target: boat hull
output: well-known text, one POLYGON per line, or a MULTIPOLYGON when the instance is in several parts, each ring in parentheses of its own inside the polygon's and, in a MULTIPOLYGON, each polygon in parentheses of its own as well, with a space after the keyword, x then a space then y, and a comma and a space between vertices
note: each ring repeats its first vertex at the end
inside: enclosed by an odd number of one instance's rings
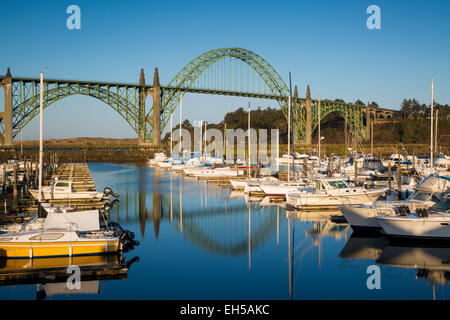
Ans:
POLYGON ((347 194, 316 194, 304 193, 300 194, 292 199, 289 199, 289 205, 297 209, 312 208, 324 208, 322 207, 331 208, 337 208, 341 205, 358 205, 370 202, 376 200, 384 193, 384 189, 379 191, 374 191, 361 193, 347 194))
MULTIPOLYGON (((70 193, 62 192, 53 192, 43 191, 42 194, 42 200, 55 200, 78 199, 102 199, 103 195, 101 192, 74 192, 70 193)), ((30 190, 30 192, 34 198, 38 199, 39 195, 39 191, 37 190, 30 190)))
POLYGON ((340 204, 339 208, 346 220, 351 226, 353 229, 370 230, 382 230, 375 217, 377 214, 376 209, 369 207, 362 207, 341 205, 340 204))
POLYGON ((396 237, 418 238, 439 239, 443 239, 450 240, 450 218, 434 219, 421 218, 413 219, 407 219, 400 217, 377 217, 378 222, 386 235, 396 237))
POLYGON ((119 239, 113 240, 89 241, 59 242, 41 242, 37 243, 17 242, 16 243, 4 241, 0 242, 0 258, 37 258, 54 257, 75 256, 96 255, 116 253, 119 249, 119 239))

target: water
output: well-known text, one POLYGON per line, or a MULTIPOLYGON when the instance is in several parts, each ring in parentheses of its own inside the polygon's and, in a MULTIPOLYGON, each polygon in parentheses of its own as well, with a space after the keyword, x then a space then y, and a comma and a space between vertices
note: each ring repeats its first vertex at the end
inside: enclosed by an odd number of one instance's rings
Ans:
MULTIPOLYGON (((225 188, 158 169, 121 164, 91 163, 89 167, 98 189, 108 186, 120 194, 120 204, 112 209, 110 218, 135 233, 140 245, 125 254, 126 259, 139 258, 130 268, 126 280, 104 280, 82 283, 82 287, 94 289, 89 294, 47 293, 46 299, 434 299, 450 298, 449 286, 445 284, 450 277, 444 271, 449 270, 450 248, 419 247, 390 244, 386 239, 378 237, 355 237, 349 225, 330 222, 330 218, 337 213, 289 214, 278 206, 263 206, 225 188), (367 267, 377 264, 381 270, 380 290, 369 290, 367 286, 367 267)), ((0 285, 0 299, 36 299, 42 287, 35 284, 0 285)))

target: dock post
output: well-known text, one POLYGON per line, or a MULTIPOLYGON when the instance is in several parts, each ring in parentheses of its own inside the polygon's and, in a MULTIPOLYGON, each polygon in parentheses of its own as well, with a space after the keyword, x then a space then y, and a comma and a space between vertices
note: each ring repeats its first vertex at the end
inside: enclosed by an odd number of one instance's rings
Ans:
POLYGON ((307 177, 308 176, 307 169, 307 162, 306 158, 304 158, 303 163, 303 173, 304 177, 307 177))
POLYGON ((27 190, 31 189, 30 188, 30 164, 27 160, 25 163, 26 167, 26 180, 25 185, 27 190))
POLYGON ((2 188, 3 192, 5 191, 6 181, 6 164, 7 163, 3 162, 2 178, 2 188))
POLYGON ((397 170, 396 168, 397 174, 398 191, 398 200, 402 200, 402 183, 401 179, 402 175, 401 171, 400 166, 397 166, 397 170))
POLYGON ((388 195, 391 195, 391 164, 389 161, 388 168, 388 195))
POLYGON ((17 161, 14 165, 13 172, 14 181, 13 190, 13 195, 15 201, 17 199, 18 187, 18 164, 17 161))

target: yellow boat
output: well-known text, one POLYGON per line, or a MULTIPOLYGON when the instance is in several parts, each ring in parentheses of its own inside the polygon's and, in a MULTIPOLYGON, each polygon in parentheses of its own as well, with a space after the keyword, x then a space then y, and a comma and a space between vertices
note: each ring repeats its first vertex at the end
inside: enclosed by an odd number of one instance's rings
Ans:
POLYGON ((41 229, 21 232, 13 232, 0 235, 0 258, 33 258, 94 255, 116 253, 119 249, 119 238, 108 232, 99 230, 99 219, 98 210, 89 210, 83 212, 55 213, 49 212, 41 229))

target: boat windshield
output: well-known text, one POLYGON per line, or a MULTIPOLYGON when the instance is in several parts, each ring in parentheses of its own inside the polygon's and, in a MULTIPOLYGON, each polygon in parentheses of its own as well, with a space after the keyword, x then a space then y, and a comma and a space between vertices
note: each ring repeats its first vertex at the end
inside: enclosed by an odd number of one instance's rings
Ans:
POLYGON ((58 182, 54 185, 57 187, 68 187, 69 185, 69 183, 67 182, 58 182))
POLYGON ((431 193, 429 192, 419 191, 414 194, 414 195, 411 199, 411 200, 422 201, 426 201, 430 199, 431 195, 431 193))
POLYGON ((436 204, 430 208, 433 211, 438 211, 441 213, 450 213, 450 198, 448 198, 441 202, 436 204))
POLYGON ((342 180, 339 180, 335 181, 328 181, 328 184, 332 187, 330 188, 341 189, 346 188, 350 188, 346 182, 342 180))

